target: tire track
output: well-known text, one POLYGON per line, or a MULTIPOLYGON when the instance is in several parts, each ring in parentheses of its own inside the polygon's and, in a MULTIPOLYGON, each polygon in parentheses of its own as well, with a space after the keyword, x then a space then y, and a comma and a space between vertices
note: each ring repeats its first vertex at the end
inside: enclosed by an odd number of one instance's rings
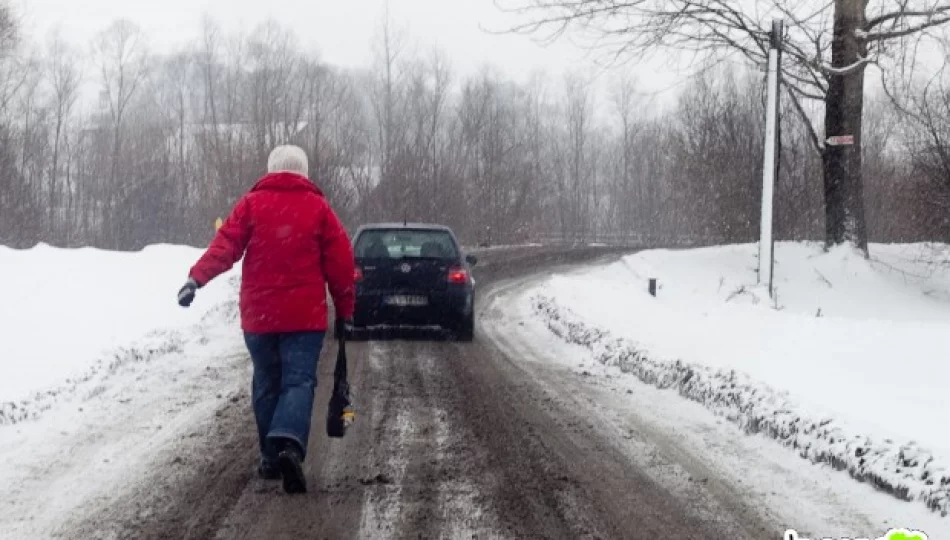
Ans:
POLYGON ((451 412, 458 409, 456 381, 447 371, 444 351, 446 346, 438 343, 393 341, 377 345, 382 353, 389 355, 390 398, 387 405, 395 417, 393 422, 381 425, 376 449, 378 469, 385 470, 388 484, 374 486, 366 500, 359 538, 453 538, 498 537, 495 513, 488 505, 484 480, 491 476, 477 460, 480 443, 472 438, 460 415, 451 412))
POLYGON ((404 404, 416 429, 402 442, 411 457, 408 473, 404 480, 402 505, 403 512, 399 520, 399 538, 431 538, 441 527, 442 517, 435 506, 436 496, 436 485, 434 481, 438 476, 443 453, 438 435, 439 413, 434 402, 426 370, 426 358, 423 354, 423 346, 418 342, 393 342, 390 349, 399 360, 399 369, 407 378, 407 393, 404 398, 404 404))
POLYGON ((422 363, 426 373, 436 381, 432 384, 438 389, 440 405, 434 410, 435 434, 438 453, 439 472, 437 482, 435 506, 441 514, 441 525, 440 538, 500 538, 497 515, 485 494, 490 492, 487 482, 491 476, 477 465, 482 462, 483 453, 476 451, 482 446, 462 422, 461 414, 451 414, 465 404, 460 402, 451 375, 445 372, 452 366, 444 357, 445 349, 430 345, 424 348, 422 363))
POLYGON ((395 379, 399 374, 381 356, 385 352, 376 344, 370 344, 368 359, 371 368, 379 374, 380 384, 373 387, 373 392, 382 392, 385 398, 381 403, 382 410, 378 420, 373 425, 373 445, 368 457, 367 468, 378 473, 361 480, 369 486, 363 498, 363 508, 357 538, 368 538, 391 537, 402 508, 403 485, 409 460, 407 449, 404 441, 412 436, 415 427, 410 418, 409 412, 400 404, 403 384, 395 379))
POLYGON ((401 351, 406 359, 412 359, 411 381, 416 392, 412 403, 420 418, 421 429, 418 438, 413 442, 414 466, 410 473, 412 506, 408 506, 403 518, 400 538, 428 538, 491 537, 496 537, 494 513, 485 507, 478 479, 487 477, 486 473, 475 458, 479 442, 473 439, 459 415, 453 415, 451 411, 458 408, 457 389, 449 370, 451 365, 446 359, 446 344, 427 342, 405 344, 401 351))

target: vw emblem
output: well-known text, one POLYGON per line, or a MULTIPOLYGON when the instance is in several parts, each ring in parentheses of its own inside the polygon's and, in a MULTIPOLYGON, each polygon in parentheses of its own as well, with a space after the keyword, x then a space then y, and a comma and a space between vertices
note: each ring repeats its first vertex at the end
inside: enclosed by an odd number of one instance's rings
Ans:
POLYGON ((412 266, 408 263, 404 263, 400 266, 400 270, 404 273, 410 273, 412 269, 412 266))

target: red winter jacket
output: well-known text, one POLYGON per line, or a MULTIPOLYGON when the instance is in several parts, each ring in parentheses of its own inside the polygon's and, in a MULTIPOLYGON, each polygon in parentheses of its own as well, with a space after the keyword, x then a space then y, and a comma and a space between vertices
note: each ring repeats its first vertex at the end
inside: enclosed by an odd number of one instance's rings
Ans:
POLYGON ((320 190, 305 177, 290 172, 277 172, 265 176, 239 200, 204 254, 190 271, 190 276, 201 286, 230 268, 244 256, 240 301, 242 330, 252 333, 267 333, 328 330, 327 291, 328 286, 338 315, 347 318, 352 316, 355 299, 355 263, 351 244, 339 220, 320 190))

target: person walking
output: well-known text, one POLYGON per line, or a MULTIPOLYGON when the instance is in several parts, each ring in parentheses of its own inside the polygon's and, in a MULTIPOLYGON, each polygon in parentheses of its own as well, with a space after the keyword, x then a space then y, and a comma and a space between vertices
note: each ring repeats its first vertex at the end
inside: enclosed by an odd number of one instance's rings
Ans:
POLYGON ((305 152, 297 146, 278 146, 269 155, 266 174, 236 204, 232 212, 219 229, 207 250, 190 270, 187 282, 179 291, 178 302, 183 307, 190 306, 198 290, 243 258, 240 300, 241 325, 253 365, 252 401, 259 436, 260 458, 257 474, 266 479, 283 479, 283 489, 289 493, 306 493, 307 487, 302 465, 307 453, 318 361, 328 326, 327 288, 333 300, 337 327, 352 316, 355 299, 355 262, 351 243, 339 219, 320 190, 308 179, 308 160, 305 152))

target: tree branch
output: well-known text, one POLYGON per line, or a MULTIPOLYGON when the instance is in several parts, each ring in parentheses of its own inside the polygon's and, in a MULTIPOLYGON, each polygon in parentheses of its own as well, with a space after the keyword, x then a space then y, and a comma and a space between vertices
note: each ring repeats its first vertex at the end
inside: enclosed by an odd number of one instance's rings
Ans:
MULTIPOLYGON (((794 88, 796 93, 802 97, 818 101, 823 101, 826 97, 827 90, 823 88, 818 88, 820 93, 815 93, 796 86, 794 88)), ((801 76, 783 69, 782 75, 784 79, 792 79, 793 81, 805 86, 816 86, 809 80, 805 79, 801 76)))
POLYGON ((834 76, 845 76, 855 72, 863 68, 867 65, 873 63, 873 60, 866 57, 860 57, 860 55, 858 60, 852 64, 848 66, 838 68, 826 65, 817 60, 815 61, 816 67, 824 73, 834 76))
POLYGON ((867 42, 876 42, 911 35, 920 32, 929 28, 942 25, 946 23, 950 22, 950 16, 929 20, 927 22, 900 30, 896 30, 887 32, 873 32, 868 34, 866 38, 867 42))
POLYGON ((824 147, 811 120, 795 93, 795 87, 791 85, 785 85, 787 94, 788 94, 794 107, 807 129, 808 135, 813 147, 819 155, 823 154, 824 147))
POLYGON ((907 11, 901 10, 879 16, 872 19, 867 22, 864 28, 869 31, 874 28, 888 21, 896 21, 902 18, 919 17, 926 17, 931 18, 941 13, 950 12, 950 6, 943 6, 925 11, 907 11))

